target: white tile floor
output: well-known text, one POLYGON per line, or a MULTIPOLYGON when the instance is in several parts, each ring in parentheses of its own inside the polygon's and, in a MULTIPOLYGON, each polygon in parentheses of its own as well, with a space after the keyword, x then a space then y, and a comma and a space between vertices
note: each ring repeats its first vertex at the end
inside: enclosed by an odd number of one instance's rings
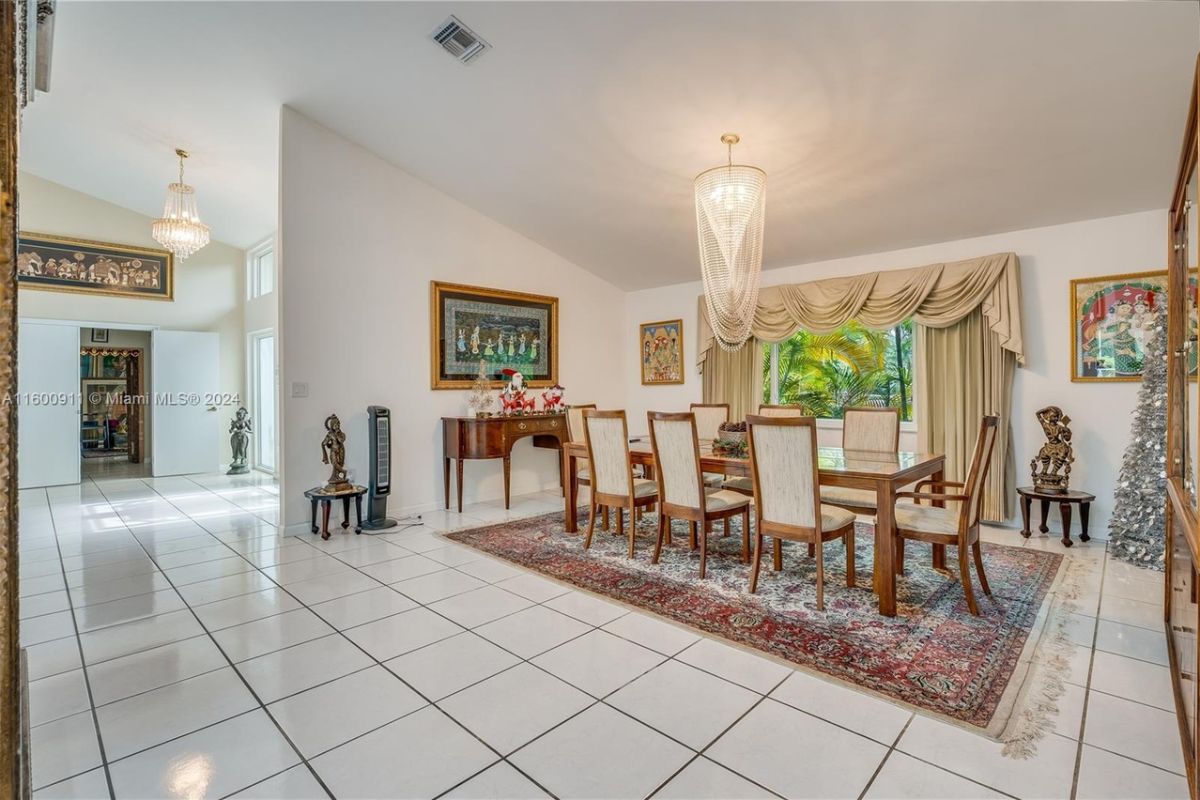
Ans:
MULTIPOLYGON (((1067 552, 1092 568, 1071 630, 1078 646, 1057 726, 1030 761, 1010 761, 987 739, 539 577, 440 538, 438 532, 562 508, 555 493, 517 498, 508 512, 498 502, 425 515, 422 525, 382 536, 279 537, 276 486, 254 475, 158 479, 109 479, 21 493, 22 639, 29 654, 35 797, 306 798, 320 797, 595 798, 921 797, 1170 798, 1186 796, 1160 616, 1160 578, 1107 558, 1101 541, 1067 552)), ((987 534, 1010 544, 1060 550, 1056 537, 1021 541, 1013 531, 987 534)))

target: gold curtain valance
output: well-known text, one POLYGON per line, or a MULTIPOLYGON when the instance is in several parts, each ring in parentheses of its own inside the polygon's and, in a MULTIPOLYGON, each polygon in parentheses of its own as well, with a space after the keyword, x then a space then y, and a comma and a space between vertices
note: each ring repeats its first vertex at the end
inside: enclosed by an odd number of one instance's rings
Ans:
POLYGON ((141 349, 121 349, 99 348, 81 348, 80 355, 103 356, 116 356, 134 358, 140 358, 142 351, 141 349))
MULTIPOLYGON (((768 343, 784 341, 800 329, 816 332, 830 332, 854 318, 871 329, 888 329, 911 316, 919 325, 942 329, 955 324, 979 307, 989 328, 996 333, 1003 348, 1014 353, 1018 364, 1024 363, 1019 303, 1020 287, 1019 260, 1015 253, 1001 253, 968 260, 771 287, 761 288, 752 331, 753 337, 768 343)), ((697 357, 701 366, 715 342, 708 324, 704 300, 700 297, 697 357)))

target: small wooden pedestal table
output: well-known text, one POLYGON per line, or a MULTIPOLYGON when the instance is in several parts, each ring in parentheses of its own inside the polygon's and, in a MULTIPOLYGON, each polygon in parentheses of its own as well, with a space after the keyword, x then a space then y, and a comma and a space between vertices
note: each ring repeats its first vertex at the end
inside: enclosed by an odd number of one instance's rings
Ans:
POLYGON ((343 520, 341 527, 346 530, 349 526, 349 506, 351 498, 355 500, 356 522, 354 532, 360 535, 362 528, 362 499, 368 489, 363 486, 351 485, 350 488, 338 491, 330 491, 323 487, 316 487, 304 492, 306 498, 311 501, 311 530, 314 534, 320 532, 323 539, 327 540, 331 537, 328 528, 331 504, 334 500, 341 499, 343 504, 343 520), (318 502, 322 507, 322 522, 319 530, 316 522, 318 502))
POLYGON ((1067 547, 1071 547, 1073 543, 1070 537, 1071 514, 1071 504, 1078 504, 1080 508, 1081 541, 1086 542, 1090 540, 1088 530, 1090 503, 1095 500, 1094 495, 1084 492, 1071 490, 1061 493, 1041 492, 1032 487, 1018 487, 1016 491, 1020 498, 1023 527, 1020 534, 1027 539, 1031 536, 1030 523, 1030 509, 1033 500, 1040 500, 1040 519, 1039 532, 1048 533, 1047 521, 1050 503, 1059 503, 1063 532, 1062 544, 1067 547))

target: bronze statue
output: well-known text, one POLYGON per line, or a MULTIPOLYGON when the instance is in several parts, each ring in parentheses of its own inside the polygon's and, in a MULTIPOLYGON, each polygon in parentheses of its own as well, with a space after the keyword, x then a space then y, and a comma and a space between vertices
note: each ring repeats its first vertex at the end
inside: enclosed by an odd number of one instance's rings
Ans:
POLYGON ((325 421, 325 428, 327 432, 321 444, 322 452, 322 462, 331 466, 331 475, 325 487, 326 492, 335 492, 348 490, 353 487, 348 481, 345 466, 345 435, 341 428, 340 419, 334 414, 330 414, 325 421))
POLYGON ((1067 492, 1071 467, 1074 460, 1071 443, 1072 433, 1069 427, 1070 419, 1058 406, 1048 406, 1036 412, 1036 417, 1048 439, 1031 462, 1032 478, 1035 490, 1046 493, 1060 494, 1067 492))
POLYGON ((253 432, 251 420, 245 407, 240 407, 230 424, 229 431, 231 435, 230 441, 233 457, 230 467, 226 474, 231 475, 245 474, 249 472, 248 461, 248 455, 249 435, 253 432))

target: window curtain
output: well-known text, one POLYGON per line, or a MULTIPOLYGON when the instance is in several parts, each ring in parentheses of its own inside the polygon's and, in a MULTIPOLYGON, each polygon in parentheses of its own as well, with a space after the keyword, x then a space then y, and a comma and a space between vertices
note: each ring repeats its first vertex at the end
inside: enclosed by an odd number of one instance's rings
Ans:
MULTIPOLYGON (((785 341, 800 329, 830 333, 853 318, 869 328, 885 330, 911 317, 917 328, 915 403, 922 448, 947 454, 947 479, 961 480, 957 464, 968 462, 981 415, 996 411, 1007 434, 999 437, 994 453, 983 518, 997 522, 1010 514, 1015 483, 1011 442, 1011 391, 1014 368, 1024 363, 1020 302, 1020 263, 1015 253, 1000 253, 977 258, 761 289, 752 329, 753 345, 748 359, 761 352, 761 344, 785 341), (924 411, 940 408, 942 416, 937 422, 924 411), (967 457, 958 462, 960 447, 966 447, 967 457)), ((699 300, 697 357, 702 371, 713 357, 713 371, 704 375, 704 398, 749 398, 762 392, 761 357, 752 381, 722 364, 728 356, 715 345, 702 296, 699 300), (717 385, 729 380, 744 381, 742 387, 717 385)))
POLYGON ((971 462, 982 416, 993 413, 1000 415, 1000 434, 996 440, 990 470, 985 483, 981 515, 985 521, 1001 522, 1012 515, 1014 508, 1015 467, 1011 419, 1011 389, 1017 361, 1015 354, 1001 345, 1000 337, 988 326, 981 309, 977 308, 958 322, 943 328, 916 325, 914 339, 916 414, 919 451, 944 453, 946 457, 946 478, 953 481, 965 481, 971 462))
POLYGON ((743 421, 748 414, 755 414, 762 401, 764 376, 762 344, 752 338, 741 349, 731 352, 718 347, 711 348, 700 367, 702 374, 702 397, 704 403, 730 403, 730 420, 743 421))

